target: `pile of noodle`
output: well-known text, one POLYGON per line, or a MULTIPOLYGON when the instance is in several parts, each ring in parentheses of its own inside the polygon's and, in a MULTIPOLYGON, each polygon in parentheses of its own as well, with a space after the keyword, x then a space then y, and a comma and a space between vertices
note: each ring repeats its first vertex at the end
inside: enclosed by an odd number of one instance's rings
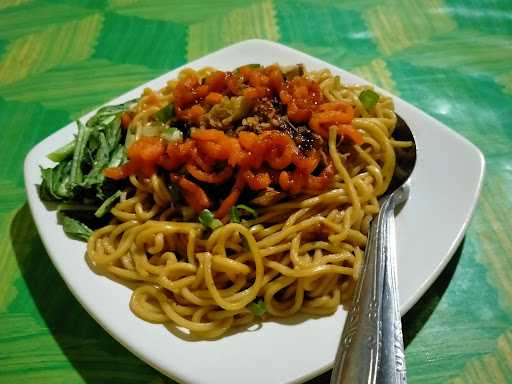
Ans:
MULTIPOLYGON (((120 201, 111 211, 114 217, 110 224, 95 231, 88 242, 87 258, 99 271, 118 280, 135 283, 130 305, 133 312, 146 321, 157 323, 173 323, 200 338, 217 338, 232 328, 260 320, 248 307, 256 299, 263 300, 267 317, 288 317, 300 312, 317 315, 333 314, 342 302, 351 297, 354 284, 360 274, 370 221, 379 211, 378 197, 387 189, 395 168, 395 147, 403 144, 390 138, 396 122, 392 99, 383 95, 369 112, 357 97, 366 86, 346 85, 326 70, 305 74, 318 82, 326 100, 331 101, 341 100, 354 106, 355 117, 351 124, 364 136, 364 145, 343 146, 334 126, 329 129, 328 152, 336 171, 334 184, 328 191, 315 195, 302 194, 258 211, 258 217, 241 223, 227 223, 211 232, 197 222, 172 221, 177 209, 162 176, 158 173, 147 179, 136 176, 130 176, 131 187, 124 192, 120 201)), ((148 118, 159 109, 146 101, 150 94, 168 103, 173 101, 173 90, 178 80, 172 80, 160 92, 146 91, 133 111, 136 115, 129 126, 135 138, 143 134, 142 130, 148 118)), ((213 70, 208 68, 195 72, 201 79, 213 70)), ((181 72, 181 77, 195 71, 188 69, 181 72)))

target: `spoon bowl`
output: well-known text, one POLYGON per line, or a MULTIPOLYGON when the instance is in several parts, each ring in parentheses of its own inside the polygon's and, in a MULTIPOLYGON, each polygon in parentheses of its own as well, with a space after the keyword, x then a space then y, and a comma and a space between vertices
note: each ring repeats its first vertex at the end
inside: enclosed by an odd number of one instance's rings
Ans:
POLYGON ((404 147, 399 147, 395 148, 396 162, 395 170, 390 184, 381 199, 392 194, 396 189, 409 180, 416 163, 417 154, 417 150, 414 137, 410 128, 404 120, 399 116, 397 115, 397 120, 395 128, 392 134, 392 138, 397 141, 410 142, 411 145, 404 147))

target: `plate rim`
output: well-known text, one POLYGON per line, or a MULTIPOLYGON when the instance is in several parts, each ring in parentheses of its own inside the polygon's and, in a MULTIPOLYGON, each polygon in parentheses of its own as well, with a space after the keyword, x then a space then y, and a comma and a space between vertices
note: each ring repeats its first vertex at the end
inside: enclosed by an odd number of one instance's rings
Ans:
MULTIPOLYGON (((129 342, 116 332, 117 327, 112 328, 109 322, 105 321, 91 308, 83 300, 79 293, 68 280, 68 276, 58 263, 58 257, 52 253, 48 238, 44 236, 41 228, 42 224, 38 219, 35 205, 38 194, 34 196, 29 175, 32 168, 40 163, 41 157, 36 156, 40 148, 44 147, 59 133, 69 129, 71 122, 52 133, 33 146, 26 156, 24 162, 24 182, 30 210, 40 238, 51 261, 68 288, 78 302, 98 324, 108 332, 110 336, 147 364, 168 376, 172 379, 181 382, 196 382, 194 376, 178 370, 171 371, 166 367, 159 366, 146 356, 146 352, 131 346, 129 342)), ((373 85, 380 92, 403 102, 416 113, 420 113, 436 121, 452 138, 471 152, 473 157, 478 160, 478 179, 476 187, 473 191, 470 207, 467 211, 463 224, 458 231, 444 257, 440 259, 434 270, 418 287, 410 298, 400 306, 402 317, 419 300, 438 277, 451 259, 463 239, 476 207, 483 186, 486 164, 484 155, 479 148, 459 133, 451 129, 444 124, 412 104, 366 80, 362 79, 364 83, 373 85)), ((291 53, 305 55, 310 59, 324 66, 347 72, 353 75, 351 72, 299 50, 277 42, 261 39, 248 39, 222 48, 178 67, 171 69, 152 79, 139 85, 95 108, 78 119, 85 120, 103 106, 112 104, 118 100, 127 98, 129 94, 142 87, 151 86, 149 83, 157 82, 168 76, 170 72, 177 71, 209 58, 213 55, 217 55, 241 46, 253 44, 273 47, 280 50, 285 49, 291 53)), ((332 362, 287 382, 292 383, 302 382, 323 373, 332 367, 332 362)))

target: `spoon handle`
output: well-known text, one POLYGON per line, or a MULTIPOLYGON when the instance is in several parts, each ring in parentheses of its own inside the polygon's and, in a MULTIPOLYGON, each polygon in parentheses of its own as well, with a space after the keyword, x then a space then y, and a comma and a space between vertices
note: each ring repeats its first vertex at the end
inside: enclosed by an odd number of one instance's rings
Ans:
POLYGON ((382 298, 381 323, 382 329, 381 335, 382 339, 381 349, 382 353, 377 376, 377 382, 380 384, 406 384, 406 370, 401 320, 399 304, 399 299, 397 279, 397 268, 395 244, 395 235, 394 216, 392 216, 393 225, 389 226, 390 232, 390 239, 394 239, 390 242, 390 251, 386 262, 385 271, 385 277, 382 298))
POLYGON ((344 326, 343 332, 337 352, 331 377, 331 384, 373 384, 377 382, 377 374, 381 351, 382 324, 381 323, 382 295, 385 277, 385 264, 387 257, 387 253, 391 250, 389 246, 389 226, 393 224, 392 219, 394 213, 390 198, 385 198, 383 202, 379 213, 370 226, 368 241, 365 254, 364 264, 357 283, 349 313, 344 326))
POLYGON ((396 262, 394 209, 396 205, 406 200, 408 196, 408 185, 404 185, 383 200, 381 210, 370 227, 363 269, 359 278, 335 359, 331 380, 331 384, 405 384, 405 364, 396 276, 396 262))

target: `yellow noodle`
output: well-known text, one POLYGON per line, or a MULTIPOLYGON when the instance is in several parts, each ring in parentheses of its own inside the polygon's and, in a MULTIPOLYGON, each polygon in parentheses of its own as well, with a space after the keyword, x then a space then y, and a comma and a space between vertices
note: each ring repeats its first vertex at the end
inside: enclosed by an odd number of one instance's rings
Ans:
MULTIPOLYGON (((345 85, 326 69, 305 75, 318 82, 325 98, 330 101, 345 101, 354 107, 355 117, 351 125, 362 134, 365 144, 353 146, 350 153, 339 153, 339 138, 335 126, 329 129, 328 154, 336 170, 334 187, 317 195, 305 193, 269 207, 259 209, 258 217, 240 224, 228 223, 209 233, 200 223, 171 221, 177 211, 163 177, 156 174, 149 178, 130 176, 131 187, 125 190, 120 200, 111 211, 114 217, 113 223, 95 231, 88 241, 87 254, 89 261, 105 274, 126 281, 137 281, 130 303, 131 310, 142 319, 157 323, 171 323, 201 338, 218 338, 233 327, 250 323, 258 319, 249 309, 255 299, 263 300, 269 316, 287 317, 299 312, 317 315, 334 314, 342 301, 348 299, 361 272, 369 224, 379 209, 378 197, 387 189, 395 168, 394 148, 407 147, 410 143, 396 141, 390 138, 396 123, 392 99, 382 95, 374 107, 366 109, 357 96, 369 86, 345 85)), ((134 116, 129 129, 137 138, 149 124, 154 124, 153 113, 173 100, 177 80, 172 80, 160 91, 146 90, 133 110, 134 116)), ((213 72, 212 67, 196 71, 187 68, 179 74, 178 79, 194 74, 203 79, 213 72)))

